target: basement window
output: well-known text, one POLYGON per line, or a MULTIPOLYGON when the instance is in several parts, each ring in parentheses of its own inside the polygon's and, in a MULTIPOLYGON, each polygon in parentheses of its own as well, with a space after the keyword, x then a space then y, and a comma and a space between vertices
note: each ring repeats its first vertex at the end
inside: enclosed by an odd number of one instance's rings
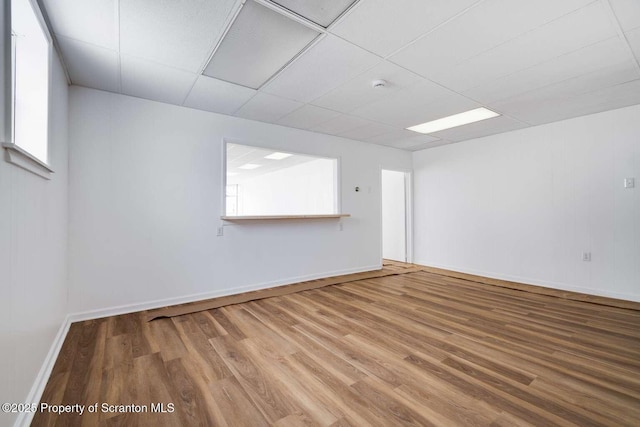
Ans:
POLYGON ((224 194, 223 219, 241 219, 246 218, 265 219, 265 217, 334 217, 345 216, 339 214, 338 179, 338 159, 253 146, 235 143, 225 143, 224 168, 224 194))
POLYGON ((9 153, 9 161, 47 178, 52 171, 48 165, 49 92, 50 78, 51 39, 36 1, 32 0, 11 0, 11 69, 12 73, 11 98, 11 143, 3 144, 9 153))

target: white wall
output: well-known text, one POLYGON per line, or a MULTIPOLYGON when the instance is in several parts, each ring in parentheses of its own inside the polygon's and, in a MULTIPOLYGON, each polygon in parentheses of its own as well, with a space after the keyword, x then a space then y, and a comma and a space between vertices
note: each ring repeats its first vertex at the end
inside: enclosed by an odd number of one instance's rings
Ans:
MULTIPOLYGON (((67 125, 68 87, 61 65, 56 57, 53 68, 49 152, 50 163, 55 172, 50 181, 0 159, 0 284, 0 402, 24 403, 67 312, 67 262, 68 186, 67 125)), ((0 425, 10 425, 15 415, 0 413, 0 425)))
POLYGON ((640 156, 640 105, 483 138, 414 153, 415 187, 415 253, 417 263, 488 276, 612 297, 640 301, 640 156), (635 177, 637 188, 623 189, 624 177, 635 177), (592 253, 592 262, 581 261, 584 250, 592 253))
POLYGON ((127 309, 157 304, 156 300, 177 298, 191 295, 235 293, 251 288, 296 281, 302 278, 372 268, 381 264, 379 167, 407 169, 411 163, 410 153, 339 138, 72 86, 70 93, 70 307, 72 312, 103 309, 134 304, 127 309), (224 236, 217 237, 216 232, 221 223, 221 147, 223 136, 239 142, 260 143, 280 150, 329 157, 340 157, 342 164, 342 210, 354 216, 342 220, 344 231, 339 231, 338 220, 269 222, 224 226, 224 236), (356 193, 356 185, 365 190, 356 193))
POLYGON ((240 182, 238 191, 239 195, 239 215, 258 215, 331 214, 335 213, 335 177, 336 161, 328 159, 315 159, 301 164, 260 175, 240 182))
POLYGON ((405 172, 396 171, 382 170, 382 224, 383 258, 399 261, 406 262, 406 211, 405 188, 405 172))

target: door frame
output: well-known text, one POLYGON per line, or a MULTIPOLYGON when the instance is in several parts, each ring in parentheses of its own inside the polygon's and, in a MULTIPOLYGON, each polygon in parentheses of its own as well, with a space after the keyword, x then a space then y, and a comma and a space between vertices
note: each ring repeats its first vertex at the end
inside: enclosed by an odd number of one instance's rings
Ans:
POLYGON ((383 232, 382 207, 382 171, 384 170, 403 173, 405 178, 405 258, 407 263, 413 263, 413 169, 393 168, 379 166, 379 184, 380 192, 379 207, 380 223, 379 227, 381 240, 380 241, 380 258, 382 263, 383 255, 383 243, 382 238, 383 232))

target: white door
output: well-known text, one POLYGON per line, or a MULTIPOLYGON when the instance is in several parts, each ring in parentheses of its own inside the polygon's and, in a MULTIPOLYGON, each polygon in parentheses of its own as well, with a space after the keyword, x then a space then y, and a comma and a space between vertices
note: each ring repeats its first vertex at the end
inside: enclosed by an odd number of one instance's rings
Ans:
POLYGON ((407 258, 406 249, 406 174, 403 172, 387 170, 382 170, 382 244, 383 249, 382 254, 384 259, 406 262, 407 258))

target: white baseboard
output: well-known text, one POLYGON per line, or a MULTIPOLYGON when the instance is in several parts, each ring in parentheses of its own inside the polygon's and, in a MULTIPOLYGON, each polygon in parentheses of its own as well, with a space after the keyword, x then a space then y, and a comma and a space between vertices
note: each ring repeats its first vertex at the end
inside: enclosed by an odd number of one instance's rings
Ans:
POLYGON ((377 265, 341 270, 332 271, 310 275, 293 277, 275 281, 264 282, 245 286, 189 295, 131 304, 70 314, 70 321, 74 322, 94 319, 165 307, 173 305, 193 302, 259 290, 328 277, 357 273, 382 269, 382 263, 377 265))
POLYGON ((530 285, 575 292, 591 295, 620 299, 629 301, 640 302, 640 294, 624 294, 602 290, 596 290, 572 285, 560 282, 556 282, 498 273, 487 271, 465 268, 453 265, 442 264, 419 260, 416 264, 427 266, 490 278, 515 282, 530 285))
MULTIPOLYGON (((59 329, 40 369, 24 403, 39 403, 54 366, 70 327, 71 323, 70 316, 67 315, 59 329)), ((13 427, 27 427, 31 424, 34 414, 29 412, 21 412, 16 419, 13 427)))

